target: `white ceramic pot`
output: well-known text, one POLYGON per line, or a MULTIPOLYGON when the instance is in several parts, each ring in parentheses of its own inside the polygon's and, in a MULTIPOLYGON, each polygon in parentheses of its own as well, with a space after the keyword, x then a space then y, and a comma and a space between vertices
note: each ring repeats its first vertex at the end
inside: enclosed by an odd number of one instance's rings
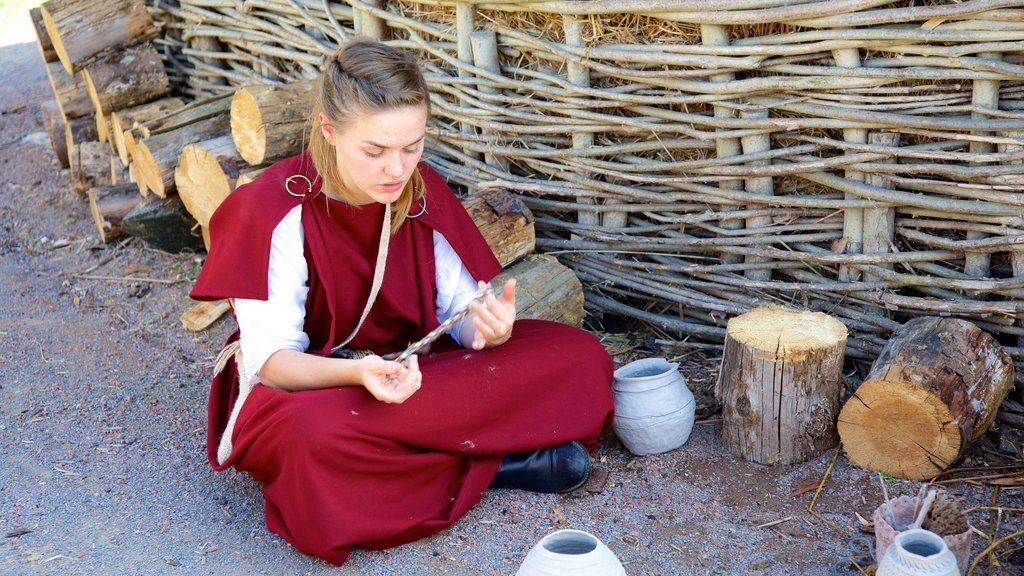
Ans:
POLYGON ((515 576, 626 576, 626 572, 614 553, 594 536, 584 531, 564 529, 552 533, 546 536, 531 549, 515 576))
POLYGON ((943 539, 935 533, 921 529, 911 529, 898 534, 882 558, 877 569, 876 576, 960 576, 956 558, 943 539))
POLYGON ((681 447, 688 439, 693 427, 695 412, 695 399, 678 370, 678 364, 669 362, 663 358, 649 358, 635 361, 625 365, 615 371, 612 386, 615 414, 613 428, 628 450, 637 455, 657 454, 681 447))

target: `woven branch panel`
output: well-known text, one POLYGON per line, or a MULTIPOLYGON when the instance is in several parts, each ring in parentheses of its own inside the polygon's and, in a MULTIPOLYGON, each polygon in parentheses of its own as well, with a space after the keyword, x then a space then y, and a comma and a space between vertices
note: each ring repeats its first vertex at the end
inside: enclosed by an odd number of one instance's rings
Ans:
POLYGON ((849 355, 872 359, 893 329, 913 315, 947 315, 968 318, 994 334, 1019 358, 1024 282, 1024 0, 903 1, 867 0, 700 0, 517 2, 254 0, 180 0, 180 6, 155 8, 165 29, 161 44, 187 91, 197 98, 256 83, 286 82, 316 77, 323 57, 353 35, 373 36, 421 52, 434 97, 429 160, 452 182, 471 190, 500 187, 519 193, 536 215, 539 249, 557 254, 588 286, 588 309, 639 318, 674 335, 721 343, 727 318, 768 302, 826 311, 850 328, 849 355))

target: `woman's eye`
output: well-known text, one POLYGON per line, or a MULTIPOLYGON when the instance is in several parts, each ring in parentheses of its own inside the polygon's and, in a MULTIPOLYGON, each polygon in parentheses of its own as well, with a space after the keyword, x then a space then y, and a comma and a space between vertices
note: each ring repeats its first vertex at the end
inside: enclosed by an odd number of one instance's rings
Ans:
POLYGON ((417 153, 420 149, 419 145, 412 148, 408 148, 404 150, 406 153, 411 154, 417 153))
POLYGON ((367 150, 366 155, 372 158, 378 158, 382 156, 384 152, 372 152, 368 151, 367 150))

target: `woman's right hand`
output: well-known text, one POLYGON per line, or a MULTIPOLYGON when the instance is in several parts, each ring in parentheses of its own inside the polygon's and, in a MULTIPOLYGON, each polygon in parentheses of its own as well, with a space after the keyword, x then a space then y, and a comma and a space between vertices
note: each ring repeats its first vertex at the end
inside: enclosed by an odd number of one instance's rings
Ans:
POLYGON ((418 367, 418 360, 416 355, 409 356, 407 367, 398 362, 384 360, 378 356, 372 355, 358 360, 362 385, 379 401, 398 404, 402 403, 414 394, 421 386, 422 375, 418 367))

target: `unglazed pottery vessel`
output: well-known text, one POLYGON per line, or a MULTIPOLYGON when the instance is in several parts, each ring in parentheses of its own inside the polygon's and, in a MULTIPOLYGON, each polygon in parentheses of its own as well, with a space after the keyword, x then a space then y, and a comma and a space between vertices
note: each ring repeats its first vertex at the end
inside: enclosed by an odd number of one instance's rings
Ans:
POLYGON ((625 365, 615 371, 612 386, 615 414, 613 428, 628 450, 638 456, 665 452, 682 446, 688 439, 693 428, 695 413, 695 399, 678 370, 678 364, 669 362, 662 358, 650 358, 635 361, 625 365))
POLYGON ((934 533, 923 529, 911 529, 899 533, 880 561, 876 576, 960 576, 955 556, 941 537, 934 533))
MULTIPOLYGON (((875 530, 875 552, 877 561, 881 562, 887 551, 901 530, 905 530, 913 523, 916 503, 916 498, 904 495, 890 500, 891 507, 896 520, 897 527, 893 527, 889 522, 888 509, 884 503, 875 510, 872 516, 872 520, 875 530)), ((956 558, 960 574, 966 574, 972 543, 972 531, 969 529, 962 533, 942 536, 943 540, 956 558)))
POLYGON ((539 541, 530 551, 515 576, 626 576, 626 572, 614 553, 594 536, 584 531, 565 529, 551 533, 539 541))

